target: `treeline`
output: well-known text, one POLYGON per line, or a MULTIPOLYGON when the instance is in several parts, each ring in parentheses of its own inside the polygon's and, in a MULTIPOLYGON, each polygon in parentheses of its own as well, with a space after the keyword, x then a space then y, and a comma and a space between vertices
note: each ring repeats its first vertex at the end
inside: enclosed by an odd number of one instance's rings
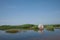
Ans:
POLYGON ((60 24, 47 24, 49 25, 44 25, 45 27, 50 26, 56 27, 60 27, 60 24))
MULTIPOLYGON (((0 26, 0 30, 12 29, 38 29, 38 25, 30 24, 24 24, 22 25, 18 25, 14 26, 8 25, 4 25, 0 26)), ((52 28, 55 27, 53 28, 57 27, 55 28, 60 27, 60 24, 52 24, 50 25, 44 25, 45 28, 50 28, 50 27, 52 28)))
POLYGON ((21 25, 15 26, 8 25, 4 25, 0 26, 0 30, 12 29, 28 29, 33 28, 37 28, 38 25, 30 24, 25 24, 21 25))

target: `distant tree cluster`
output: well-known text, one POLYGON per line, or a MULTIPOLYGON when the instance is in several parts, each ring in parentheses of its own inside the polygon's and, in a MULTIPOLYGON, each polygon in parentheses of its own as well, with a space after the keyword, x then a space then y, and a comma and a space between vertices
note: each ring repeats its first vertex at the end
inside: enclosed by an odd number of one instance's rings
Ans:
POLYGON ((31 24, 24 24, 22 25, 14 26, 8 25, 4 25, 0 26, 0 30, 11 29, 25 29, 34 28, 32 27, 37 28, 37 25, 31 24))

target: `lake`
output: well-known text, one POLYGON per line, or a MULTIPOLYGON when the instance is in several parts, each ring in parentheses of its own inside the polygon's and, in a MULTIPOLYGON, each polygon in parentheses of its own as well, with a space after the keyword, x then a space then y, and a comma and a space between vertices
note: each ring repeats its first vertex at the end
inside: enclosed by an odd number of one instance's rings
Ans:
POLYGON ((23 30, 16 33, 8 33, 4 30, 0 30, 0 40, 60 40, 60 29, 55 29, 52 31, 44 29, 45 30, 23 30))

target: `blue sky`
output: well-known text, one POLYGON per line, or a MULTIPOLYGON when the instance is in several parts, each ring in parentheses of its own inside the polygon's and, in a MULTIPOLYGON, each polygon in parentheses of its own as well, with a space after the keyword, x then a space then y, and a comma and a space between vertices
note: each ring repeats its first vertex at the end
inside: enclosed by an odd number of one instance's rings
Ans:
POLYGON ((15 25, 28 24, 60 24, 60 0, 0 0, 0 25, 15 25))

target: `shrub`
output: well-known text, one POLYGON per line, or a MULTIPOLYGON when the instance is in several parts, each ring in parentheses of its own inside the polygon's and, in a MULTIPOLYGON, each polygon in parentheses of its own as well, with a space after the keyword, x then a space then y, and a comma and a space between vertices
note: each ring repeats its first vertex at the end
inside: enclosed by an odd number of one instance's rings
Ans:
POLYGON ((50 31, 54 31, 54 27, 52 26, 47 26, 46 29, 50 31))

